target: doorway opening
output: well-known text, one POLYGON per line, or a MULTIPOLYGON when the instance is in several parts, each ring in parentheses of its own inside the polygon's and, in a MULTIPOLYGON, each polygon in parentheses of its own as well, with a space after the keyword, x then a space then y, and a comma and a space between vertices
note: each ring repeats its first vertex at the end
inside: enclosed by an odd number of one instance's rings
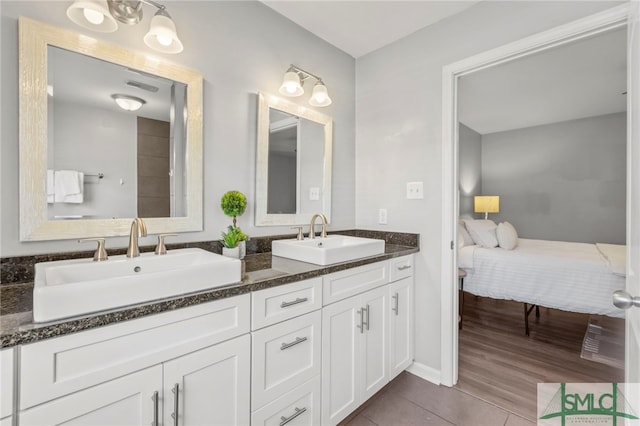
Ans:
MULTIPOLYGON (((514 182, 503 185, 506 176, 494 173, 488 178, 486 188, 481 185, 479 194, 467 193, 463 187, 463 169, 459 162, 461 131, 458 122, 480 134, 474 127, 481 124, 469 125, 462 120, 464 109, 459 102, 463 97, 465 80, 470 81, 494 70, 515 65, 521 59, 529 61, 571 45, 576 46, 602 36, 609 36, 618 32, 625 34, 626 12, 625 8, 616 8, 462 61, 445 67, 443 73, 443 148, 444 179, 443 198, 443 241, 452 240, 451 248, 457 247, 459 212, 473 215, 473 211, 469 211, 469 197, 476 195, 509 195, 500 201, 510 203, 495 217, 496 221, 522 221, 526 237, 581 241, 570 237, 550 238, 535 233, 535 227, 527 230, 526 225, 536 221, 525 217, 536 206, 534 197, 528 199, 523 189, 515 189, 516 194, 508 193, 514 182), (504 194, 489 194, 484 191, 500 191, 504 194), (524 209, 519 214, 515 213, 519 207, 524 209), (524 197, 518 200, 517 195, 524 197)), ((459 381, 458 356, 461 346, 471 342, 459 340, 458 325, 458 250, 443 250, 442 263, 443 278, 442 283, 442 383, 451 387, 459 381)), ((504 341, 496 344, 506 347, 517 342, 521 346, 531 345, 529 352, 535 353, 535 340, 525 336, 522 303, 495 298, 479 298, 467 294, 464 316, 471 314, 477 322, 475 330, 483 330, 495 337, 500 334, 499 328, 490 328, 486 324, 520 324, 524 340, 519 341, 502 334, 504 341)), ((585 330, 591 319, 588 314, 579 314, 543 308, 539 322, 535 326, 540 330, 539 337, 549 342, 580 339, 574 336, 569 339, 558 325, 564 325, 569 330, 579 328, 584 321, 585 330)), ((563 377, 554 380, 552 369, 545 370, 545 360, 541 359, 537 372, 539 376, 536 382, 563 381, 563 377)), ((479 355, 478 360, 483 360, 494 370, 493 377, 504 368, 500 361, 485 352, 479 355)), ((499 383, 492 381, 496 389, 522 388, 522 382, 516 374, 512 374, 512 383, 499 383)), ((608 366, 604 366, 599 382, 611 376, 611 381, 624 379, 608 366)), ((497 129, 485 134, 499 133, 503 136, 515 137, 515 133, 507 134, 519 126, 509 129, 497 129)), ((546 127, 549 123, 529 123, 519 128, 546 127)), ((584 115, 554 121, 559 122, 584 119, 584 115)), ((480 348, 487 343, 487 336, 479 336, 480 348)), ((513 164, 508 155, 500 159, 503 164, 513 164)), ((619 244, 624 244, 625 227, 619 232, 623 239, 619 244)), ((485 82, 481 89, 496 89, 485 82)), ((546 219, 540 212, 532 219, 546 219)), ((492 149, 501 145, 495 141, 491 140, 492 149)), ((498 125, 495 117, 488 127, 498 125)), ((504 118, 509 115, 503 111, 498 117, 504 118)), ((495 162, 489 167, 495 172, 495 162)), ((626 39, 622 50, 626 53, 626 39)), ((626 139, 622 151, 626 153, 626 139)), ((546 208, 553 202, 548 199, 546 208)), ((520 72, 517 77, 527 77, 520 72)), ((546 201, 541 196, 536 201, 546 201)), ((626 194, 624 186, 620 193, 626 194)), ((590 235, 589 239, 601 237, 590 235)), ((532 395, 535 402, 535 388, 532 395)), ((539 170, 540 174, 549 170, 539 170)), ((622 205, 623 216, 626 210, 622 205)), ((575 377, 589 378, 584 375, 575 377)), ((508 112, 515 110, 512 106, 508 112)), ((477 392, 488 392, 484 389, 477 392)), ((466 368, 462 363, 460 368, 466 368)))

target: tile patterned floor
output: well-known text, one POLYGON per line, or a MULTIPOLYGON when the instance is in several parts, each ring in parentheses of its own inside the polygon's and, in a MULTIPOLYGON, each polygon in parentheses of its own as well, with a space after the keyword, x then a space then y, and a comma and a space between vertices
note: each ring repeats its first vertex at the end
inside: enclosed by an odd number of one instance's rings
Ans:
POLYGON ((536 424, 487 402, 456 389, 443 386, 437 386, 407 372, 403 372, 383 389, 375 395, 354 413, 342 422, 340 426, 459 426, 531 426, 536 424))

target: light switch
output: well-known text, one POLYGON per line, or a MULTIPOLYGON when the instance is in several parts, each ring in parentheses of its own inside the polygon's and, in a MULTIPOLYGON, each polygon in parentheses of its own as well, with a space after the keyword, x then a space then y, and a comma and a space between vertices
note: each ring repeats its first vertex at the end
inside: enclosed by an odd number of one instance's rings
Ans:
POLYGON ((315 201, 313 200, 319 200, 319 197, 320 191, 319 187, 311 187, 309 190, 309 200, 315 201))
POLYGON ((407 182, 406 187, 406 199, 424 199, 423 186, 423 182, 419 182, 407 182))

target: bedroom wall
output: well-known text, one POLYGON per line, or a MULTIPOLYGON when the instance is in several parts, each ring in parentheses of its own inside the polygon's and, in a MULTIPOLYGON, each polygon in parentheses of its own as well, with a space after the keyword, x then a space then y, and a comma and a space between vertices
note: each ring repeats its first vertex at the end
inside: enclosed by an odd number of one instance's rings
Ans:
POLYGON ((500 213, 491 216, 496 222, 506 220, 513 224, 521 237, 539 239, 595 243, 600 242, 625 244, 626 190, 626 112, 613 114, 490 134, 482 135, 482 188, 485 193, 500 195, 500 213))
POLYGON ((481 135, 472 129, 459 122, 459 212, 460 216, 467 215, 474 216, 473 206, 474 196, 482 194, 481 168, 482 164, 481 153, 482 149, 481 140, 481 135))

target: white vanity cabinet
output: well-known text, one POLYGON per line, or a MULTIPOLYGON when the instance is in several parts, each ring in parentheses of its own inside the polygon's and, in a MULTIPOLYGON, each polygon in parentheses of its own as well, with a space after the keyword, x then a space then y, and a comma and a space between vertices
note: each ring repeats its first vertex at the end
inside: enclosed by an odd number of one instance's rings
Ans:
POLYGON ((248 424, 250 411, 250 339, 249 335, 250 311, 250 295, 246 294, 82 332, 22 346, 20 369, 21 380, 19 425, 51 424, 55 418, 57 424, 100 425, 215 425, 248 424))
POLYGON ((414 353, 414 314, 413 285, 414 281, 413 274, 413 255, 390 260, 390 268, 389 301, 390 305, 389 322, 389 381, 394 378, 412 364, 414 353))
POLYGON ((6 349, 0 350, 0 426, 9 426, 12 424, 13 404, 13 391, 14 383, 13 379, 14 357, 14 348, 8 348, 6 349))
POLYGON ((252 426, 277 424, 304 425, 316 425, 320 423, 321 322, 322 278, 316 278, 254 292, 252 308, 252 341, 251 422, 252 426))
POLYGON ((412 275, 413 255, 339 272, 324 277, 324 303, 322 319, 322 425, 336 425, 379 390, 413 361, 413 341, 412 292, 413 280, 412 275), (351 295, 341 299, 338 294, 351 295), (398 280, 390 284, 389 280, 398 280))

